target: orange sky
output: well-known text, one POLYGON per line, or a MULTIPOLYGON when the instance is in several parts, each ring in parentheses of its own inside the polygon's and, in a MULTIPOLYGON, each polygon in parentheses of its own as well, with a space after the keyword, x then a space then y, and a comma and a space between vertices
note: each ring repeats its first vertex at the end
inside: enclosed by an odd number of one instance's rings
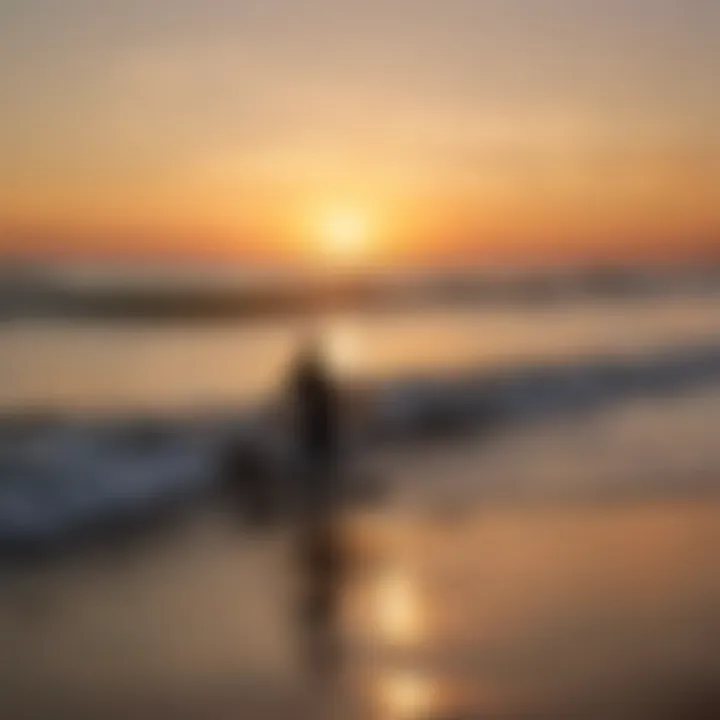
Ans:
POLYGON ((715 89, 720 58, 720 4, 702 0, 442 0, 260 0, 228 2, 221 0, 64 0, 10 0, 0 6, 0 227, 5 251, 79 252, 97 255, 198 253, 308 260, 322 251, 317 237, 328 213, 350 206, 367 227, 362 259, 367 262, 478 257, 680 257, 706 252, 720 242, 720 96, 715 89))

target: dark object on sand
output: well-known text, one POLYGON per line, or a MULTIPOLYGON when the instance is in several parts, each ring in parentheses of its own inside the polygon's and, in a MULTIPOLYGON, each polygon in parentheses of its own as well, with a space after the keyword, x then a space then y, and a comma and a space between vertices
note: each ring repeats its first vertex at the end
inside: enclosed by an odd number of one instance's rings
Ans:
POLYGON ((337 669, 340 659, 340 651, 337 625, 340 609, 342 586, 347 570, 347 558, 340 531, 331 518, 319 516, 308 520, 301 526, 296 548, 296 560, 299 571, 298 606, 298 623, 301 636, 301 649, 306 665, 310 671, 324 675, 337 669))
POLYGON ((340 533, 331 520, 318 519, 306 523, 298 540, 297 551, 297 561, 305 582, 301 612, 304 618, 309 621, 315 621, 323 618, 332 613, 336 590, 342 581, 345 571, 345 557, 340 533))
POLYGON ((273 475, 270 469, 268 460, 259 448, 246 443, 237 443, 230 448, 226 455, 222 468, 222 487, 226 498, 235 510, 251 525, 257 527, 264 526, 273 520, 275 513, 273 486, 273 475))

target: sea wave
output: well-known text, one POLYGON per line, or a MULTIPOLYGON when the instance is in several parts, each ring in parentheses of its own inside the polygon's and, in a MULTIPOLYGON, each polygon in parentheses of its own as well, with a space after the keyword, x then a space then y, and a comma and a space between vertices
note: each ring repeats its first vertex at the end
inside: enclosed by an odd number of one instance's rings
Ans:
MULTIPOLYGON (((290 487, 293 467, 291 444, 278 425, 268 422, 266 408, 247 408, 234 411, 217 411, 179 417, 107 417, 99 418, 9 414, 0 424, 0 549, 5 550, 46 547, 73 533, 151 518, 173 506, 187 504, 212 490, 220 480, 219 462, 229 448, 241 443, 256 447, 290 487)), ((510 431, 515 426, 573 413, 589 413, 614 403, 630 402, 635 398, 665 396, 720 382, 720 344, 708 344, 701 346, 673 348, 633 357, 588 357, 568 362, 485 369, 451 377, 429 376, 394 380, 358 389, 364 409, 355 434, 356 450, 369 453, 378 444, 423 442, 464 433, 510 431)))

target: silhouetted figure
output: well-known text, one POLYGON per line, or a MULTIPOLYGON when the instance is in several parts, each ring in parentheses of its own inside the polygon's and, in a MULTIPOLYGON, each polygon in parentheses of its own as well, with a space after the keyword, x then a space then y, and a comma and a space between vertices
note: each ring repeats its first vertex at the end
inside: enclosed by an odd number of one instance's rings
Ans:
POLYGON ((340 433, 339 400, 335 386, 318 350, 317 345, 313 343, 308 346, 300 356, 293 372, 290 391, 294 408, 294 430, 299 462, 301 467, 303 499, 311 510, 328 509, 334 498, 337 488, 337 464, 339 459, 340 433))
POLYGON ((296 566, 298 571, 298 614, 300 649, 307 671, 323 677, 337 668, 339 659, 337 624, 345 560, 338 523, 337 502, 340 497, 340 404, 338 392, 320 354, 316 343, 311 343, 302 352, 293 370, 290 390, 294 414, 294 437, 299 463, 299 481, 303 505, 295 551, 296 566))

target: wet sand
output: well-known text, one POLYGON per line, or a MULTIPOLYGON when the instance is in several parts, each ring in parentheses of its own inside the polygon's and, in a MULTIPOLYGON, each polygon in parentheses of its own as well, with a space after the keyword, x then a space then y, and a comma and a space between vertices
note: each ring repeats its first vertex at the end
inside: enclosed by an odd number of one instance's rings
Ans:
POLYGON ((713 640, 720 628, 720 575, 714 555, 720 544, 720 507, 717 503, 667 502, 622 506, 485 510, 451 522, 413 522, 394 527, 393 556, 382 579, 363 589, 376 595, 375 613, 367 617, 368 639, 375 649, 362 664, 370 683, 367 693, 376 699, 376 717, 520 717, 544 715, 567 717, 659 717, 676 703, 675 717, 694 717, 685 703, 702 699, 718 708, 718 697, 711 698, 720 676, 720 651, 713 640))
POLYGON ((720 574, 715 553, 720 545, 720 502, 704 500, 651 502, 577 507, 484 507, 454 517, 388 509, 346 518, 344 534, 353 569, 342 589, 341 645, 344 661, 332 672, 317 678, 297 654, 292 559, 293 535, 286 527, 252 539, 220 516, 205 513, 152 544, 88 554, 22 570, 4 571, 0 609, 0 693, 3 718, 81 717, 196 718, 354 717, 381 718, 476 717, 716 717, 699 713, 705 706, 717 709, 720 674, 720 574))

